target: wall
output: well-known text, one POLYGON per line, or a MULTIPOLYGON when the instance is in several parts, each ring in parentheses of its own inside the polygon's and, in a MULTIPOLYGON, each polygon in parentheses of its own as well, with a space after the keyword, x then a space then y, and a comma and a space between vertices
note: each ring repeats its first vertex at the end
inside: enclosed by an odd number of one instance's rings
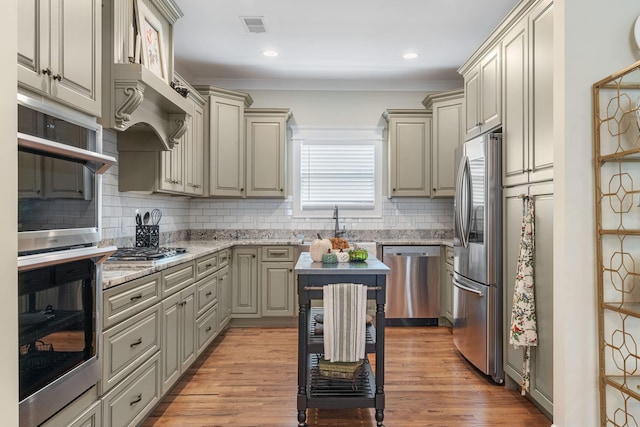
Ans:
MULTIPOLYGON (((0 211, 0 227, 4 242, 0 246, 0 274, 3 278, 3 286, 0 286, 0 301, 4 301, 0 314, 0 324, 2 328, 0 335, 1 344, 0 351, 0 377, 2 381, 0 388, 0 412, 2 416, 2 426, 18 426, 18 360, 17 356, 18 340, 17 286, 10 286, 17 283, 16 260, 17 246, 17 145, 14 141, 17 129, 16 94, 17 68, 12 66, 4 66, 0 72, 0 91, 3 95, 0 100, 0 115, 3 119, 0 134, 4 143, 0 145, 0 158, 5 159, 0 170, 0 179, 3 183, 1 192, 3 202, 0 211)), ((2 14, 0 14, 0 50, 5 58, 17 58, 17 1, 3 2, 2 14)))
MULTIPOLYGON (((143 213, 156 207, 162 209, 161 232, 175 232, 188 229, 201 230, 262 230, 279 231, 279 236, 288 236, 296 230, 333 230, 334 224, 332 220, 293 218, 291 195, 286 199, 191 199, 180 197, 118 192, 117 185, 118 165, 109 170, 103 178, 103 239, 121 246, 132 244, 135 233, 135 210, 140 209, 143 213)), ((274 107, 292 109, 293 115, 289 125, 304 127, 376 127, 386 125, 381 113, 387 108, 402 108, 425 109, 421 102, 428 92, 303 91, 268 91, 250 90, 254 108, 274 107)), ((375 219, 349 219, 341 222, 349 232, 368 230, 416 230, 427 231, 452 229, 452 199, 436 199, 411 198, 407 199, 385 199, 383 206, 383 217, 375 219)), ((104 136, 104 152, 117 156, 116 133, 105 129, 104 136)))
POLYGON ((593 83, 631 64, 640 58, 637 47, 632 43, 633 22, 640 13, 640 5, 636 1, 622 0, 604 2, 597 0, 556 0, 554 16, 555 63, 554 80, 555 197, 554 227, 554 424, 559 427, 587 427, 600 425, 599 419, 597 317, 595 246, 592 110, 591 90, 593 83))

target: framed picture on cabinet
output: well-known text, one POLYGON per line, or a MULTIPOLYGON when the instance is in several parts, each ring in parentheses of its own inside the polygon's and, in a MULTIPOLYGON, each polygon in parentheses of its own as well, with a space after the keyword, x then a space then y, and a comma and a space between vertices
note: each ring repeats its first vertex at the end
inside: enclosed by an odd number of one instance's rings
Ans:
POLYGON ((141 50, 142 48, 141 61, 146 67, 165 81, 168 82, 166 67, 165 51, 163 43, 162 23, 141 0, 137 0, 136 4, 138 24, 138 30, 141 35, 141 50))

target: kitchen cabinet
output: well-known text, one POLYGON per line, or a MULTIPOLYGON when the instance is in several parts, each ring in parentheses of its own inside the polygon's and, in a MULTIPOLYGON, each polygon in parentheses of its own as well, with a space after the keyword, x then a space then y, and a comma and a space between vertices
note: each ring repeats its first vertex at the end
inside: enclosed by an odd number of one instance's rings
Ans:
POLYGON ((61 103, 94 116, 101 116, 101 89, 102 3, 98 0, 22 0, 18 2, 18 49, 17 62, 19 87, 44 97, 61 103))
POLYGON ((432 112, 432 148, 431 175, 432 197, 453 197, 455 185, 454 154, 456 148, 464 142, 463 120, 464 116, 464 89, 455 90, 428 95, 423 101, 426 109, 432 112))
POLYGON ((205 145, 208 149, 208 196, 216 196, 245 197, 245 133, 244 110, 252 104, 252 98, 247 94, 210 86, 194 86, 207 102, 205 126, 205 145))
POLYGON ((531 369, 530 388, 527 396, 549 415, 553 413, 553 212, 554 206, 553 183, 544 183, 508 188, 504 190, 504 267, 505 371, 508 386, 514 387, 521 383, 523 372, 523 352, 521 348, 515 348, 509 344, 509 332, 515 280, 517 268, 523 210, 523 194, 533 198, 535 211, 534 270, 534 281, 538 338, 538 346, 532 347, 530 365, 531 369))
POLYGON ((98 397, 96 387, 93 387, 72 402, 42 424, 38 427, 102 427, 102 402, 98 397))
POLYGON ((441 290, 441 308, 440 317, 445 319, 448 321, 447 325, 452 327, 453 323, 453 268, 454 252, 453 247, 447 246, 442 246, 441 290))
POLYGON ((503 94, 503 185, 510 186, 553 179, 553 1, 545 0, 537 3, 534 8, 517 23, 505 36, 502 42, 503 70, 502 90, 503 94))
POLYGON ((218 310, 219 320, 219 329, 220 331, 224 330, 230 321, 232 312, 232 281, 229 266, 224 266, 218 273, 218 284, 219 306, 218 310))
POLYGON ((388 127, 388 197, 429 197, 431 193, 431 133, 432 117, 431 113, 424 110, 386 110, 383 115, 387 121, 388 127))
POLYGON ((210 308, 201 316, 197 319, 196 331, 197 347, 197 355, 201 354, 208 345, 213 341, 220 331, 219 324, 219 305, 216 304, 210 308))
POLYGON ((161 359, 162 375, 162 394, 166 393, 196 358, 196 287, 195 283, 163 300, 162 305, 162 355, 161 359))
POLYGON ((119 191, 139 191, 198 196, 202 196, 204 192, 204 160, 205 156, 204 137, 204 115, 205 99, 196 92, 184 79, 176 75, 178 82, 189 90, 187 98, 188 110, 186 130, 170 151, 146 151, 141 148, 123 150, 119 151, 119 191))
POLYGON ((286 188, 286 155, 287 123, 291 115, 290 109, 246 109, 244 114, 246 127, 245 131, 246 151, 246 197, 262 197, 285 198, 287 193, 286 188))
POLYGON ((463 74, 464 81, 465 117, 465 128, 466 140, 470 139, 500 125, 501 121, 501 87, 500 48, 496 46, 485 54, 478 62, 463 74))
POLYGON ((238 247, 233 249, 232 274, 232 313, 234 317, 259 317, 258 282, 258 248, 252 247, 238 247))
POLYGON ((103 293, 103 328, 106 329, 159 302, 161 298, 160 285, 160 272, 129 281, 119 286, 107 289, 103 293))
POLYGON ((261 316, 265 317, 270 316, 293 316, 295 312, 294 307, 294 294, 293 257, 294 251, 292 247, 262 247, 262 256, 260 280, 261 302, 261 316))

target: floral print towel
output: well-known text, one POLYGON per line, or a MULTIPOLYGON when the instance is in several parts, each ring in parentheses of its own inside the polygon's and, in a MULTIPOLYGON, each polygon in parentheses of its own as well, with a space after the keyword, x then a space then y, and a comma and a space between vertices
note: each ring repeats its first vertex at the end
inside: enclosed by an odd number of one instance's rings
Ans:
POLYGON ((528 391, 530 378, 530 346, 537 346, 537 329, 534 290, 534 271, 533 267, 534 255, 534 203, 530 197, 525 197, 523 207, 524 211, 522 225, 517 271, 514 290, 510 332, 510 344, 523 347, 523 367, 522 396, 528 391))

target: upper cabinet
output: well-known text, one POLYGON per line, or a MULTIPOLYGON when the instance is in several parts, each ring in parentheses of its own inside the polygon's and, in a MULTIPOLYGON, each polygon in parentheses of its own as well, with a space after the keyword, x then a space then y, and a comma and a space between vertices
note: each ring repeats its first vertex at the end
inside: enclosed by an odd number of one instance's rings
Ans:
POLYGON ((119 151, 119 191, 133 191, 154 192, 200 196, 204 194, 204 116, 205 100, 177 74, 176 81, 189 92, 186 98, 188 102, 188 115, 186 119, 186 131, 174 144, 171 150, 159 151, 132 144, 119 151))
POLYGON ((553 5, 552 0, 545 0, 540 2, 508 32, 502 42, 503 62, 503 101, 504 105, 503 124, 503 185, 508 186, 553 179, 553 5))
POLYGON ((388 197, 429 197, 431 193, 431 140, 432 114, 424 110, 386 110, 383 115, 388 123, 388 197))
POLYGON ((289 109, 245 109, 246 171, 246 197, 263 197, 282 198, 286 197, 286 157, 287 123, 292 114, 289 109))
POLYGON ((464 80, 465 104, 465 132, 467 140, 495 127, 501 124, 500 63, 500 47, 495 47, 484 55, 475 65, 463 74, 464 80))
POLYGON ((432 197, 453 197, 455 184, 454 157, 455 149, 464 142, 464 131, 463 127, 464 117, 464 89, 460 89, 451 91, 428 95, 422 103, 433 114, 431 179, 432 197))
POLYGON ((101 116, 101 84, 102 2, 98 0, 19 0, 18 5, 18 83, 21 88, 64 104, 94 116, 101 116))

